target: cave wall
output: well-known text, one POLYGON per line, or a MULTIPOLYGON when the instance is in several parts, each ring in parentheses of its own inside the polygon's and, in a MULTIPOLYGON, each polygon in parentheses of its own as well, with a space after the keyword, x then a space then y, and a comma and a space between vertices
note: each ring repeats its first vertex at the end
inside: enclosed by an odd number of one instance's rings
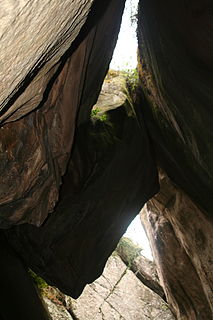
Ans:
POLYGON ((213 62, 213 39, 212 35, 213 19, 213 12, 212 1, 185 1, 181 0, 165 1, 146 0, 140 2, 138 20, 139 57, 140 61, 139 69, 144 93, 149 102, 149 106, 142 109, 146 114, 146 122, 156 150, 158 160, 171 179, 190 195, 194 201, 202 207, 207 214, 212 215, 213 201, 212 193, 213 187, 213 173, 212 122, 213 118, 212 109, 213 100, 212 96, 213 80, 212 76, 213 62))
MULTIPOLYGON (((116 0, 110 2, 104 1, 101 6, 97 1, 93 6, 83 28, 69 48, 61 58, 58 63, 51 67, 51 71, 40 77, 39 85, 42 85, 44 94, 40 100, 35 102, 33 94, 28 93, 28 100, 33 103, 33 107, 27 111, 37 108, 34 112, 27 114, 25 109, 26 103, 19 110, 21 118, 8 123, 2 122, 0 133, 1 144, 0 155, 0 173, 2 178, 0 185, 0 228, 7 228, 13 225, 23 223, 30 223, 38 226, 42 224, 49 213, 53 211, 58 200, 60 186, 62 182, 61 178, 65 172, 71 151, 76 124, 87 120, 90 115, 90 110, 96 101, 111 58, 118 34, 125 0, 116 0), (47 85, 47 76, 49 81, 47 85)), ((30 79, 25 86, 33 87, 36 92, 42 94, 36 88, 30 79)), ((84 19, 84 5, 78 4, 80 12, 84 19)), ((42 44, 46 45, 44 36, 42 44)), ((49 10, 49 2, 46 10, 49 10)), ((37 50, 33 54, 38 55, 37 50)))
POLYGON ((0 121, 2 122, 14 120, 19 118, 36 108, 41 100, 48 82, 52 76, 54 70, 54 66, 58 65, 61 57, 71 45, 78 35, 86 21, 90 10, 94 4, 94 0, 88 0, 84 1, 78 0, 71 2, 67 0, 60 2, 56 0, 48 0, 44 2, 41 0, 35 2, 26 0, 13 2, 5 0, 1 1, 1 12, 0 41, 1 45, 0 62, 0 81, 1 85, 0 108, 1 112, 0 121))
POLYGON ((213 262, 212 258, 213 246, 213 227, 211 222, 183 191, 176 187, 165 174, 161 173, 160 180, 160 192, 152 199, 147 204, 141 214, 142 222, 146 229, 151 245, 155 260, 157 264, 159 274, 167 299, 178 319, 212 319, 213 304, 212 297, 213 285, 212 278, 213 262))
POLYGON ((73 297, 78 297, 86 284, 95 280, 102 272, 107 259, 115 248, 119 239, 145 202, 158 191, 157 171, 144 124, 138 122, 127 98, 114 110, 108 111, 106 121, 91 121, 90 110, 96 101, 115 46, 124 6, 124 0, 113 0, 104 7, 96 2, 88 17, 86 24, 72 45, 62 58, 46 88, 42 101, 36 110, 16 121, 3 124, 1 132, 5 146, 1 156, 7 157, 1 173, 5 173, 5 189, 12 198, 5 202, 0 209, 4 239, 16 250, 27 266, 31 268, 51 284, 56 286, 73 297), (31 137, 31 126, 37 134, 37 145, 31 137), (16 180, 19 185, 21 180, 21 189, 8 182, 16 180), (8 139, 6 133, 11 137, 11 132, 16 132, 18 127, 21 131, 13 134, 14 139, 8 139), (98 15, 97 7, 100 11, 98 15))
POLYGON ((64 177, 58 205, 42 226, 38 228, 28 224, 17 226, 4 231, 4 235, 8 241, 22 257, 27 265, 51 284, 56 286, 69 295, 75 298, 79 296, 86 284, 95 280, 102 272, 107 259, 115 248, 120 238, 131 221, 140 210, 144 203, 158 191, 157 171, 151 153, 145 128, 139 125, 133 113, 129 113, 131 108, 127 99, 124 104, 113 110, 108 111, 106 121, 97 120, 94 122, 90 120, 79 127, 76 133, 72 156, 69 162, 67 171, 64 177), (137 149, 137 156, 134 155, 137 149))
POLYGON ((212 55, 213 51, 212 25, 213 7, 211 1, 145 1, 140 1, 138 19, 139 60, 139 68, 142 92, 137 108, 144 116, 151 142, 154 148, 160 174, 160 192, 147 205, 145 224, 158 267, 158 271, 169 303, 178 319, 212 319, 212 227, 213 191, 212 116, 212 105, 213 101, 212 92, 213 85, 211 76, 213 65, 212 55))

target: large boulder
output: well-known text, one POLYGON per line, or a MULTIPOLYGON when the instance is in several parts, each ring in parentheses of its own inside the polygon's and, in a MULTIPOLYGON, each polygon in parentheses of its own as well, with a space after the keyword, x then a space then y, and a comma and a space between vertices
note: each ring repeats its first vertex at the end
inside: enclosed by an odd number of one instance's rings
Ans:
MULTIPOLYGON (((70 319, 72 314, 73 318, 81 320, 88 319, 100 320, 103 319, 110 320, 112 319, 117 320, 121 319, 126 320, 144 320, 148 319, 155 320, 173 320, 175 319, 167 304, 160 296, 149 289, 139 280, 136 273, 132 272, 130 266, 125 264, 115 251, 107 262, 103 273, 96 281, 91 284, 87 285, 82 294, 77 300, 65 295, 52 287, 46 287, 42 294, 44 300, 52 317, 53 320, 60 319, 60 314, 62 311, 65 317, 61 319, 70 319), (69 310, 68 318, 65 310, 69 310)), ((140 259, 146 267, 147 274, 152 274, 155 268, 154 264, 150 261, 148 261, 141 255, 140 259)))
POLYGON ((85 23, 90 10, 93 4, 94 0, 76 0, 71 2, 67 0, 61 2, 57 0, 43 2, 42 0, 34 1, 21 0, 14 2, 3 0, 1 3, 1 8, 0 43, 1 47, 0 60, 0 81, 1 85, 0 104, 0 122, 9 121, 17 119, 36 108, 41 101, 48 82, 54 73, 54 69, 59 63, 60 59, 76 38, 85 23))
POLYGON ((182 1, 177 0, 169 1, 144 0, 140 1, 138 17, 139 63, 139 70, 142 90, 137 93, 137 107, 138 113, 142 114, 148 129, 150 139, 155 151, 155 156, 159 167, 163 169, 171 180, 161 175, 161 186, 159 194, 147 204, 148 212, 148 219, 146 226, 151 241, 161 280, 168 299, 178 319, 211 319, 213 315, 212 286, 213 277, 212 272, 212 249, 213 175, 213 146, 212 125, 213 115, 212 110, 213 98, 212 94, 213 82, 212 74, 213 64, 213 41, 212 32, 213 10, 212 1, 182 1))
MULTIPOLYGON (((75 135, 75 141, 67 170, 64 176, 60 194, 60 201, 52 214, 48 218, 43 225, 38 228, 27 224, 8 229, 4 234, 9 242, 19 253, 26 264, 50 283, 56 286, 72 297, 78 297, 86 284, 95 280, 102 272, 107 259, 115 248, 117 243, 131 221, 140 210, 144 203, 158 191, 157 171, 153 160, 145 127, 142 122, 138 122, 127 95, 123 95, 119 105, 115 101, 115 108, 108 111, 103 118, 95 117, 79 125, 75 135)), ((52 135, 52 139, 56 138, 52 135)))
POLYGON ((140 2, 138 17, 139 63, 139 70, 144 93, 149 103, 148 107, 144 102, 142 106, 144 115, 151 139, 152 139, 158 161, 172 180, 188 193, 193 200, 205 210, 207 214, 212 215, 213 203, 212 191, 213 187, 213 170, 212 125, 213 115, 212 110, 213 98, 212 94, 213 82, 212 72, 213 66, 213 43, 212 30, 213 12, 212 1, 191 1, 177 0, 160 2, 155 0, 145 0, 140 2))
MULTIPOLYGON (((46 78, 47 72, 40 76, 39 84, 45 92, 42 102, 35 100, 32 107, 38 109, 27 115, 23 108, 19 108, 21 118, 15 121, 2 124, 0 132, 0 172, 1 176, 0 187, 0 227, 5 228, 22 223, 30 223, 38 226, 42 224, 49 213, 53 211, 58 200, 61 178, 65 173, 72 148, 74 134, 77 124, 87 120, 90 116, 90 110, 97 100, 112 54, 118 34, 124 4, 124 0, 114 0, 106 5, 94 4, 86 22, 77 37, 74 43, 69 42, 70 46, 66 53, 51 70, 51 79, 47 86, 46 78)), ((85 6, 79 4, 79 17, 84 14, 85 6)), ((27 96, 31 105, 33 98, 29 92, 27 96)), ((60 47, 65 51, 68 47, 61 42, 60 47)), ((46 10, 50 9, 52 3, 45 6, 46 10)), ((42 97, 39 89, 35 92, 42 97)), ((64 30, 64 38, 69 36, 64 30)), ((38 54, 35 47, 34 55, 38 54)), ((42 42, 45 46, 45 36, 42 42)), ((32 88, 37 90, 33 83, 32 88)), ((7 112, 2 109, 5 115, 7 112)))
POLYGON ((184 320, 211 319, 212 315, 213 299, 212 295, 213 289, 212 283, 213 273, 213 262, 212 258, 213 246, 213 227, 211 222, 183 191, 173 185, 166 175, 161 173, 161 188, 159 193, 152 199, 147 204, 141 215, 143 223, 147 231, 158 270, 159 276, 168 301, 178 319, 184 320))

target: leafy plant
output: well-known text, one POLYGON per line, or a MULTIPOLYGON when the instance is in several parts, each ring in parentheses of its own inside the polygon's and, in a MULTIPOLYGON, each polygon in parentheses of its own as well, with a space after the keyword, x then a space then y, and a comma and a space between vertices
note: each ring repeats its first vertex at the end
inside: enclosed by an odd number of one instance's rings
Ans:
POLYGON ((36 285, 40 292, 42 292, 46 287, 47 289, 48 285, 43 278, 42 278, 35 273, 30 269, 29 270, 29 274, 32 278, 35 285, 36 285))
POLYGON ((97 115, 100 111, 100 109, 98 108, 93 108, 91 111, 91 117, 96 117, 97 115))
POLYGON ((100 108, 93 108, 91 111, 91 118, 99 119, 99 120, 104 122, 105 121, 107 120, 107 114, 102 112, 100 108))

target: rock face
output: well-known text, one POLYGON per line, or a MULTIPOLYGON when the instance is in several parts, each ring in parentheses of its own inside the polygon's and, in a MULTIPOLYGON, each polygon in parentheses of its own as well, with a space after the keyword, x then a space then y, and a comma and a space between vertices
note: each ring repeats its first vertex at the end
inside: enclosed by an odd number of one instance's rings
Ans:
POLYGON ((120 241, 116 249, 116 251, 119 255, 121 259, 136 276, 143 284, 157 294, 162 298, 165 299, 165 296, 164 291, 160 284, 159 285, 159 280, 158 276, 156 272, 156 267, 154 263, 146 258, 140 254, 141 250, 141 248, 140 247, 138 252, 138 250, 128 238, 123 237, 120 241))
POLYGON ((151 200, 147 204, 147 208, 143 211, 142 218, 148 234, 158 269, 161 282, 164 288, 168 302, 172 307, 178 319, 203 320, 208 319, 212 319, 212 314, 213 298, 212 294, 213 290, 212 282, 213 262, 212 256, 213 248, 213 228, 212 224, 199 209, 183 192, 173 185, 166 176, 161 174, 161 188, 159 193, 151 200))
MULTIPOLYGON (((0 172, 1 176, 0 189, 0 228, 6 228, 21 223, 31 223, 38 226, 42 224, 49 212, 52 212, 58 200, 59 189, 61 184, 61 178, 66 170, 71 151, 78 113, 78 122, 81 123, 90 117, 90 110, 96 101, 111 58, 114 46, 117 38, 124 2, 123 0, 114 0, 106 6, 104 1, 101 6, 96 3, 93 7, 84 26, 75 41, 56 66, 51 69, 51 80, 46 88, 42 79, 38 82, 45 90, 42 102, 37 110, 23 117, 26 112, 19 108, 22 118, 16 121, 1 126, 0 135, 0 172), (103 59, 98 59, 100 54, 103 59)), ((79 13, 83 15, 85 6, 79 6, 79 13)), ((32 102, 33 98, 28 94, 28 101, 32 102)), ((34 109, 38 107, 38 103, 33 102, 34 109)), ((47 9, 52 6, 48 2, 47 9)), ((32 87, 37 90, 33 83, 32 87)), ((37 93, 41 94, 38 89, 37 93)))
POLYGON ((50 299, 44 296, 43 299, 44 303, 45 303, 47 308, 49 312, 49 316, 51 320, 73 320, 73 319, 70 314, 62 304, 59 303, 61 302, 55 303, 50 299))
POLYGON ((162 177, 160 193, 148 205, 148 220, 146 224, 157 263, 162 285, 178 319, 212 319, 212 280, 212 234, 213 191, 212 114, 211 107, 213 103, 212 91, 213 85, 211 73, 213 66, 213 49, 212 26, 213 9, 211 1, 168 1, 142 0, 139 6, 138 36, 139 42, 139 70, 143 95, 139 92, 137 98, 141 95, 141 99, 136 109, 143 114, 151 142, 154 148, 158 166, 164 170, 172 182, 162 177))
POLYGON ((93 106, 93 110, 97 110, 99 114, 105 112, 109 110, 114 109, 120 106, 124 103, 127 98, 127 93, 125 92, 126 84, 126 78, 122 72, 114 70, 109 70, 103 83, 101 91, 96 104, 93 106))
POLYGON ((109 259, 106 265, 103 275, 92 284, 85 288, 84 292, 79 299, 75 301, 71 300, 71 308, 78 319, 91 319, 100 320, 104 319, 108 320, 115 319, 132 320, 159 319, 172 320, 174 319, 167 305, 159 296, 155 294, 141 283, 122 261, 119 257, 114 256, 109 259))
MULTIPOLYGON (((44 299, 47 304, 48 308, 52 313, 52 319, 57 320, 52 311, 55 306, 55 310, 65 308, 73 315, 74 319, 82 320, 87 319, 101 320, 103 319, 110 320, 114 319, 115 320, 121 319, 126 320, 147 320, 145 319, 157 320, 161 319, 166 320, 173 320, 174 318, 168 307, 167 303, 140 282, 136 275, 124 264, 119 256, 114 253, 107 262, 103 273, 95 282, 87 286, 80 297, 76 300, 61 294, 61 299, 63 302, 64 308, 61 304, 59 300, 51 303, 48 292, 46 290, 46 297, 44 299)), ((147 272, 151 272, 146 261, 143 262, 147 267, 147 272)), ((144 260, 141 255, 141 260, 144 260)), ((54 293, 57 297, 57 292, 54 293)), ((70 319, 65 317, 64 319, 70 319)))
POLYGON ((152 160, 145 129, 139 126, 134 115, 130 113, 131 107, 127 100, 123 105, 116 109, 108 112, 106 121, 96 120, 81 125, 76 136, 76 141, 66 175, 64 177, 60 201, 55 211, 40 228, 28 225, 17 226, 4 232, 5 236, 12 246, 16 249, 26 262, 28 266, 50 283, 58 287, 64 292, 74 297, 78 297, 86 284, 95 280, 102 272, 107 259, 115 248, 118 241, 130 222, 143 205, 158 189, 157 177, 154 164, 152 160), (137 149, 137 157, 132 157, 132 153, 137 149), (121 216, 124 223, 120 224, 121 216))
POLYGON ((45 1, 39 0, 35 2, 24 0, 19 0, 14 2, 3 0, 1 4, 1 11, 0 16, 1 20, 0 31, 0 42, 1 46, 0 61, 0 81, 1 85, 0 108, 1 114, 0 121, 17 119, 37 107, 42 98, 42 96, 48 82, 53 74, 52 68, 58 64, 61 57, 71 45, 79 33, 85 22, 94 0, 89 0, 85 1, 77 0, 71 2, 67 0, 60 2, 56 0, 52 1, 45 1))
POLYGON ((190 1, 186 2, 182 0, 165 1, 164 4, 155 0, 141 0, 139 10, 138 34, 140 61, 140 72, 144 92, 149 102, 147 109, 144 104, 144 114, 151 138, 155 147, 158 160, 171 179, 185 191, 202 208, 210 215, 212 215, 213 201, 212 193, 213 187, 213 172, 212 121, 213 117, 211 112, 213 101, 212 93, 213 83, 212 73, 213 63, 213 39, 212 35, 213 19, 213 12, 212 1, 190 1))

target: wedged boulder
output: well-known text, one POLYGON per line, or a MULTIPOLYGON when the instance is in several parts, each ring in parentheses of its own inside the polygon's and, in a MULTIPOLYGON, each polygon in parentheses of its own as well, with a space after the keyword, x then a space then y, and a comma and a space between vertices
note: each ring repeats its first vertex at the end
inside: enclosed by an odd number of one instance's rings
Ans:
POLYGON ((195 204, 190 199, 185 193, 173 185, 166 175, 162 174, 160 182, 161 188, 159 193, 147 203, 146 207, 141 216, 151 244, 161 283, 164 289, 168 302, 174 311, 178 319, 184 320, 211 319, 213 316, 213 299, 212 295, 213 289, 212 285, 213 281, 213 261, 212 257, 213 247, 213 227, 211 222, 195 204))
MULTIPOLYGON (((42 102, 37 110, 24 116, 25 112, 20 109, 22 118, 18 120, 2 125, 0 132, 0 173, 1 177, 0 186, 0 227, 5 228, 22 223, 31 223, 38 226, 42 224, 49 213, 53 211, 58 199, 59 189, 62 182, 61 177, 65 172, 72 148, 73 138, 77 123, 81 123, 90 117, 90 110, 97 100, 112 54, 118 34, 124 4, 124 0, 114 0, 109 3, 98 4, 93 5, 87 20, 76 40, 59 62, 57 66, 51 69, 52 78, 47 87, 41 78, 40 84, 45 91, 42 102)), ((33 100, 29 93, 28 98, 31 104, 33 100)), ((83 8, 79 7, 79 12, 83 12, 83 8)), ((34 108, 39 104, 33 103, 34 108)), ((32 84, 33 89, 37 88, 32 84)), ((37 90, 37 94, 42 94, 37 90)), ((51 5, 48 2, 47 7, 51 5)))
POLYGON ((139 124, 127 98, 121 106, 107 112, 104 119, 95 117, 87 122, 82 123, 76 131, 74 145, 66 174, 64 176, 58 205, 42 226, 38 228, 28 225, 16 226, 4 232, 4 234, 9 242, 21 256, 27 265, 51 284, 56 286, 64 292, 73 297, 78 297, 86 284, 94 281, 102 272, 107 259, 115 248, 121 236, 125 231, 128 225, 142 207, 144 203, 158 191, 158 180, 156 166, 152 157, 147 134, 142 122, 139 124))

